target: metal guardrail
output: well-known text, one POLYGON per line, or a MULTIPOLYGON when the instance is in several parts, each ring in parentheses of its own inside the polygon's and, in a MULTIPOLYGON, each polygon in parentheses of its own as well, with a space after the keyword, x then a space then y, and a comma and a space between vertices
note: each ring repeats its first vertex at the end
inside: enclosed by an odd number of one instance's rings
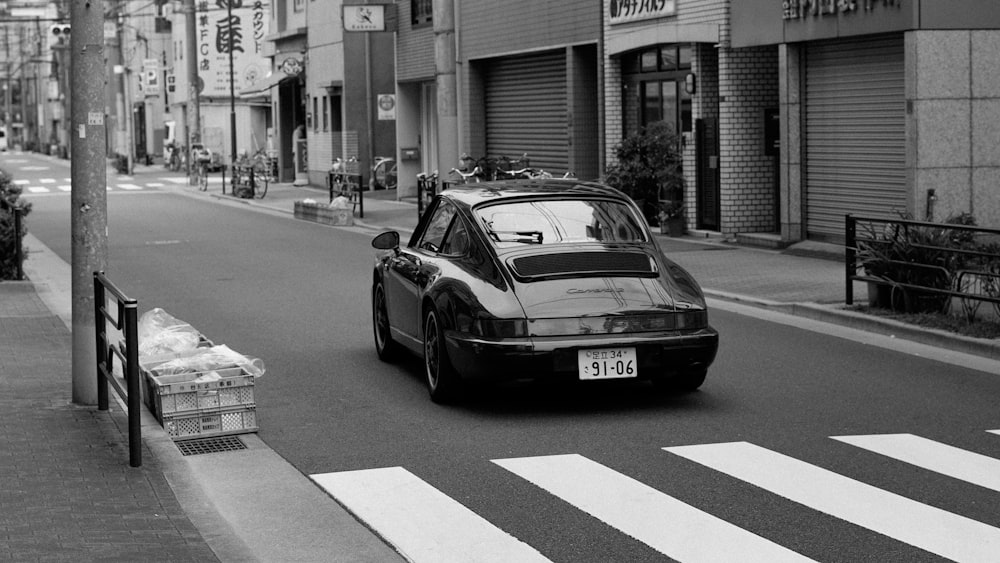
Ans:
POLYGON ((848 214, 845 218, 845 303, 853 305, 853 281, 861 281, 903 290, 912 290, 945 298, 956 297, 966 300, 992 303, 1000 312, 1000 230, 967 225, 859 216, 848 214), (880 266, 888 270, 911 272, 909 277, 867 272, 859 275, 859 269, 880 266), (988 238, 997 245, 991 247, 972 243, 977 238, 988 238), (934 285, 913 282, 922 280, 932 281, 934 285), (938 241, 947 241, 947 245, 931 244, 938 241), (906 250, 906 256, 900 256, 899 249, 906 250), (931 257, 935 263, 926 262, 926 257, 931 257), (978 263, 980 268, 967 268, 978 263), (986 263, 989 269, 981 268, 986 263))
POLYGON ((13 217, 14 236, 16 280, 24 280, 23 261, 24 263, 23 246, 23 237, 22 233, 23 227, 23 209, 18 205, 11 204, 0 197, 0 204, 10 211, 13 217))
POLYGON ((98 409, 104 411, 109 410, 109 383, 126 403, 128 419, 129 455, 131 467, 141 467, 141 424, 140 414, 142 406, 140 373, 138 357, 137 301, 126 296, 101 272, 94 272, 95 320, 97 355, 97 375, 98 409), (113 366, 115 356, 121 362, 124 381, 114 374, 113 366))

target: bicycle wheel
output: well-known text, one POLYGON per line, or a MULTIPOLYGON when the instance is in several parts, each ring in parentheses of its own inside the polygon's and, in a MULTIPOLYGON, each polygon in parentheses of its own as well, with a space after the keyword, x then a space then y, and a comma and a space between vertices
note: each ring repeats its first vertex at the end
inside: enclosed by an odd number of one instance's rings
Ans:
POLYGON ((387 189, 396 189, 398 186, 397 167, 394 162, 391 167, 386 176, 386 184, 387 189))
POLYGON ((268 188, 269 180, 267 175, 254 170, 254 194, 257 199, 263 199, 266 195, 268 188))
POLYGON ((207 191, 208 183, 208 175, 205 163, 203 163, 198 165, 198 183, 200 191, 207 191))

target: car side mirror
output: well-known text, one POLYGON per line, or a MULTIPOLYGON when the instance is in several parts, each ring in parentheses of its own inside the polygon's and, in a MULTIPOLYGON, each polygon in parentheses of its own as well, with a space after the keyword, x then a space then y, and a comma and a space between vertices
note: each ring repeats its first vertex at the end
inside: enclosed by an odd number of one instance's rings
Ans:
POLYGON ((399 248, 400 236, 397 231, 387 231, 376 236, 371 243, 373 248, 381 250, 390 250, 399 248))

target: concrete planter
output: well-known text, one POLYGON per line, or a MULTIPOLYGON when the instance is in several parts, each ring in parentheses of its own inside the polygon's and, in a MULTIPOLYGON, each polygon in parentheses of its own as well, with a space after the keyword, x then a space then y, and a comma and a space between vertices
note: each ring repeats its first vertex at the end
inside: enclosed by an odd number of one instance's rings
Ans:
POLYGON ((317 203, 309 203, 302 201, 294 201, 294 217, 301 219, 328 225, 343 226, 350 226, 354 224, 352 209, 343 209, 331 208, 326 205, 317 203))

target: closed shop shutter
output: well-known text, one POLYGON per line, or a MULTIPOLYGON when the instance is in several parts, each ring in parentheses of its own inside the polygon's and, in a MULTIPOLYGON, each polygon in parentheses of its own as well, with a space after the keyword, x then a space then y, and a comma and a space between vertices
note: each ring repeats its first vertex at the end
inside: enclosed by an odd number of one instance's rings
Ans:
POLYGON ((565 50, 542 54, 502 58, 490 62, 485 84, 486 128, 486 142, 487 154, 492 157, 506 156, 515 159, 527 152, 531 166, 558 174, 568 169, 567 96, 565 50))
POLYGON ((806 230, 808 239, 843 241, 845 213, 890 217, 906 209, 904 44, 902 34, 872 38, 814 43, 806 48, 805 167, 806 230))

